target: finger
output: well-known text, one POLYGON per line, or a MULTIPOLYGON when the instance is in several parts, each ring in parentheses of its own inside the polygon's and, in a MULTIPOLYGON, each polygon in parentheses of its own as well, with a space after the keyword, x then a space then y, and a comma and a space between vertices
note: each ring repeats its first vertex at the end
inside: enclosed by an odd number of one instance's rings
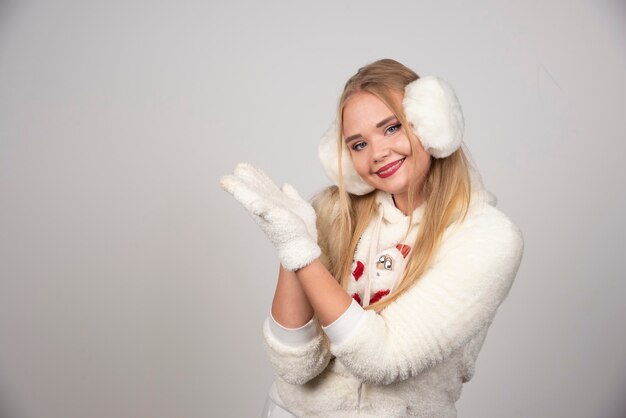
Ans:
POLYGON ((248 209, 251 214, 261 217, 263 219, 267 219, 267 214, 274 210, 275 206, 265 199, 260 198, 253 201, 249 204, 248 209))
POLYGON ((239 201, 252 215, 265 219, 265 215, 276 207, 276 206, 273 202, 259 194, 247 184, 238 177, 233 175, 227 175, 222 177, 220 183, 225 190, 232 194, 235 199, 239 201))
POLYGON ((282 192, 292 199, 298 201, 304 201, 304 200, 293 186, 287 183, 281 187, 282 192))
POLYGON ((283 208, 279 207, 272 207, 263 213, 262 218, 272 225, 276 228, 280 228, 291 224, 293 218, 293 214, 289 211, 283 208))
POLYGON ((223 189, 228 192, 245 207, 250 211, 250 205, 255 201, 260 199, 261 197, 257 192, 235 175, 225 175, 220 180, 220 184, 223 189))
POLYGON ((248 164, 239 164, 235 170, 235 174, 242 178, 245 181, 257 189, 263 194, 274 194, 279 192, 278 186, 270 179, 265 172, 248 164))
POLYGON ((253 186, 263 193, 275 193, 279 191, 278 187, 263 170, 246 163, 241 163, 236 166, 234 173, 247 183, 253 186))

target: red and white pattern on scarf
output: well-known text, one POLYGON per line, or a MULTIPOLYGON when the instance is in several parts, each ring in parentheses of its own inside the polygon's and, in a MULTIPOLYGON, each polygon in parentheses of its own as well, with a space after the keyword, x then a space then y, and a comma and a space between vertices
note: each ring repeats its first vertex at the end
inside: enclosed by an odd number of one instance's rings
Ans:
MULTIPOLYGON (((376 272, 370 285, 370 305, 381 300, 390 294, 396 283, 400 278, 406 265, 407 257, 411 250, 410 245, 398 244, 396 246, 385 250, 378 253, 374 260, 369 260, 370 263, 375 263, 374 271, 376 272)), ((357 259, 353 262, 347 290, 350 295, 362 306, 367 284, 367 279, 369 272, 363 261, 357 259)))

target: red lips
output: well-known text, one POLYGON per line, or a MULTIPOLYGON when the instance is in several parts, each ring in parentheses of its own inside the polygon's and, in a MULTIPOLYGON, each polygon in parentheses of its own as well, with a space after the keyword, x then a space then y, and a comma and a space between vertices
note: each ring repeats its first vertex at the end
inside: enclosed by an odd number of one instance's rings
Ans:
POLYGON ((386 178, 392 176, 402 165, 406 158, 406 157, 399 160, 393 162, 384 166, 377 171, 376 172, 377 175, 382 178, 386 178))

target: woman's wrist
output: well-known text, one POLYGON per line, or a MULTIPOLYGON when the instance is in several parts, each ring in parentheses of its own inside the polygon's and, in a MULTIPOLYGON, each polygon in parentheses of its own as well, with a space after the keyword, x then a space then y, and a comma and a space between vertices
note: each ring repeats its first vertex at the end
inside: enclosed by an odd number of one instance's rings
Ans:
POLYGON ((271 315, 274 320, 284 327, 289 328, 298 328, 310 321, 314 313, 313 309, 305 293, 294 272, 286 270, 281 264, 277 284, 272 304, 271 315))
POLYGON ((321 325, 325 326, 335 321, 349 306, 352 300, 345 290, 330 273, 319 259, 316 259, 308 265, 296 271, 296 276, 321 325))

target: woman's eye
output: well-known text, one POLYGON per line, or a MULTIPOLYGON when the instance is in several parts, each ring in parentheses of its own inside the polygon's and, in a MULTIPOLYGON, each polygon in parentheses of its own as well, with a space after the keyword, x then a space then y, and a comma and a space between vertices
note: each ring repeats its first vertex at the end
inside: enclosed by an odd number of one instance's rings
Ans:
POLYGON ((359 151, 365 147, 366 145, 366 143, 362 141, 360 142, 358 142, 353 145, 352 148, 355 151, 359 151))
POLYGON ((392 134, 396 133, 400 128, 402 125, 399 123, 388 127, 385 131, 385 134, 389 135, 392 134))

